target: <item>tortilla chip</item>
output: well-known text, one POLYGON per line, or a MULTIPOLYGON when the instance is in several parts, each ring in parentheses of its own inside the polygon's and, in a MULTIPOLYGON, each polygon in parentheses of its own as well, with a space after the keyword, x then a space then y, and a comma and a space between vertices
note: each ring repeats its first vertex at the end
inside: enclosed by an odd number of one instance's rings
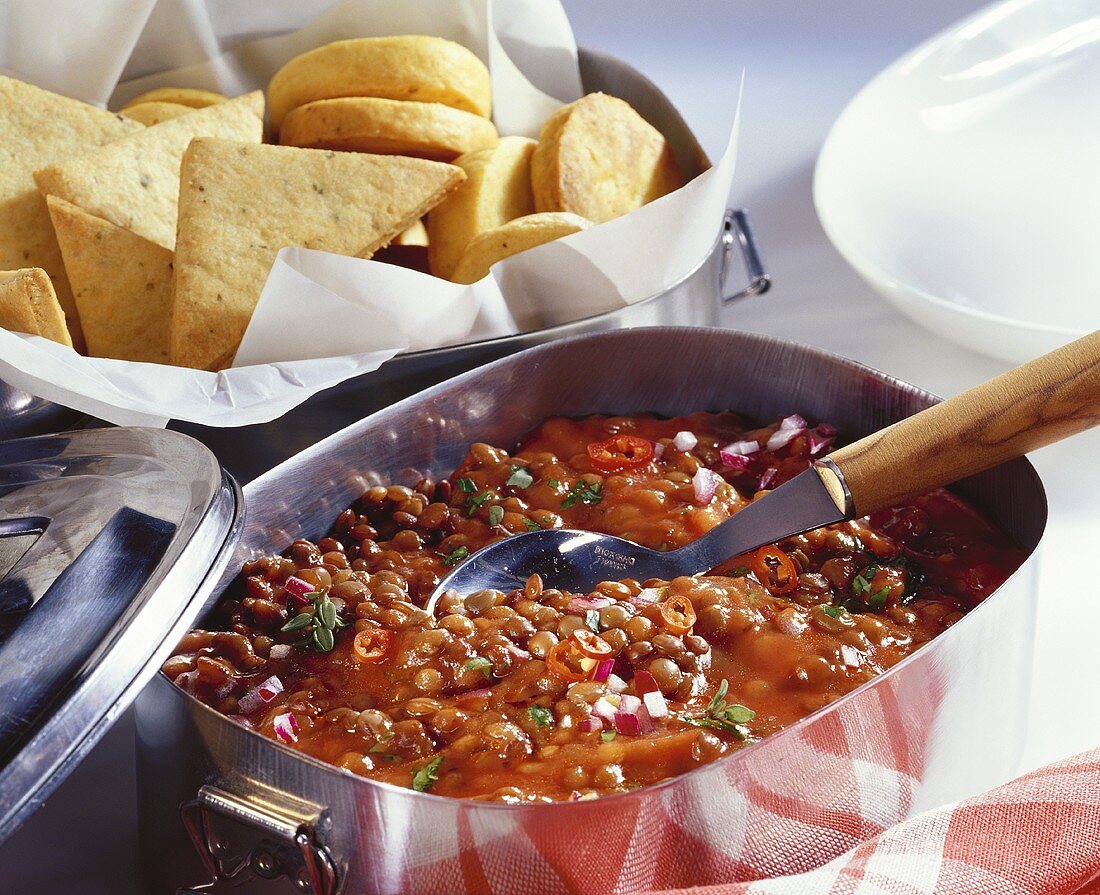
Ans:
POLYGON ((168 249, 173 249, 175 244, 181 156, 194 137, 218 137, 259 142, 262 137, 263 95, 255 92, 163 122, 77 158, 36 171, 34 176, 42 194, 55 195, 92 213, 168 249))
POLYGON ((48 206, 82 321, 89 355, 132 361, 167 363, 173 253, 105 220, 98 218, 55 196, 48 196, 48 206))
POLYGON ((0 269, 16 269, 32 266, 44 269, 53 281, 55 293, 65 312, 74 342, 79 349, 83 347, 79 321, 45 202, 35 185, 33 174, 35 170, 87 152, 91 149, 144 128, 140 124, 76 100, 56 94, 17 80, 0 76, 0 269))
POLYGON ((196 139, 184 154, 181 178, 179 236, 177 249, 171 329, 171 361, 178 365, 214 370, 230 364, 252 315, 277 252, 283 247, 298 246, 366 258, 414 223, 465 178, 460 167, 420 159, 273 146, 212 139, 196 139))
POLYGON ((65 315, 58 301, 50 277, 42 268, 28 268, 12 271, 0 271, 0 326, 11 331, 38 335, 70 347, 72 343, 65 321, 65 315))

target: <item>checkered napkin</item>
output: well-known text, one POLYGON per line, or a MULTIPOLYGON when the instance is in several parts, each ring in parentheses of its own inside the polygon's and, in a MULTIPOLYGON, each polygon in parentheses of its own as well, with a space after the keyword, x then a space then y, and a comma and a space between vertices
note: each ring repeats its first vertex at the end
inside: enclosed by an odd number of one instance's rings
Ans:
POLYGON ((662 891, 662 895, 809 895, 1043 895, 1100 895, 1100 749, 1040 769, 981 795, 918 816, 898 824, 814 870, 815 854, 811 847, 791 861, 791 869, 803 871, 767 880, 662 891))

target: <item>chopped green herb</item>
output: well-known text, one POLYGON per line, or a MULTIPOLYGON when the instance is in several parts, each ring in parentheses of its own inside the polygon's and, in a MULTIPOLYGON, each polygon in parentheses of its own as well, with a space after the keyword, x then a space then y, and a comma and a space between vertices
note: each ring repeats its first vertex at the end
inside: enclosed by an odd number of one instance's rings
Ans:
POLYGON ((445 554, 440 554, 443 558, 444 564, 448 566, 453 565, 469 556, 470 550, 466 545, 462 545, 445 554))
POLYGON ((471 494, 477 492, 477 487, 473 480, 466 478, 459 478, 456 482, 457 487, 463 492, 471 494))
POLYGON ((755 716, 755 712, 742 704, 728 704, 725 699, 729 688, 728 681, 723 679, 717 691, 708 704, 704 712, 686 713, 680 717, 686 723, 699 727, 718 729, 732 733, 740 739, 746 741, 752 734, 746 726, 755 716))
POLYGON ((601 487, 601 482, 589 483, 583 480, 578 480, 561 503, 562 509, 568 509, 575 505, 577 501, 590 505, 598 504, 602 500, 601 487))
POLYGON ((533 705, 528 707, 528 715, 535 724, 540 727, 549 726, 552 722, 552 714, 549 708, 537 705, 533 705))
POLYGON ((730 570, 729 575, 732 577, 745 577, 752 574, 752 570, 747 567, 741 566, 730 570))
POLYGON ((335 646, 334 632, 346 626, 347 622, 340 618, 335 605, 327 595, 314 593, 312 606, 304 610, 281 627, 280 631, 284 633, 303 631, 304 637, 293 645, 299 647, 310 647, 319 652, 330 652, 335 646))
POLYGON ((467 502, 466 512, 468 517, 472 517, 482 505, 491 499, 493 495, 491 491, 486 490, 470 496, 467 502))
POLYGON ((488 521, 491 526, 496 526, 502 524, 504 517, 504 510, 502 506, 498 505, 493 505, 489 508, 488 515, 488 521))
POLYGON ((526 517, 524 517, 524 524, 528 531, 538 531, 542 530, 542 528, 537 521, 526 517))
POLYGON ((547 480, 548 486, 552 489, 556 489, 560 487, 561 483, 558 479, 552 477, 547 480))
POLYGON ((857 597, 861 597, 866 593, 871 593, 871 582, 874 576, 880 568, 878 564, 873 563, 853 578, 851 586, 853 594, 857 597))
POLYGON ((443 760, 443 755, 438 755, 427 764, 418 770, 413 775, 412 786, 415 791, 422 792, 428 791, 434 783, 438 781, 438 771, 443 760))
POLYGON ((585 618, 586 626, 595 633, 599 634, 600 618, 598 610, 592 609, 586 610, 585 618))
POLYGON ((601 738, 604 742, 608 742, 613 741, 616 737, 616 731, 612 730, 606 730, 601 732, 601 738))
POLYGON ((882 610, 886 605, 889 598, 889 588, 883 588, 869 597, 867 603, 870 609, 875 610, 882 610))
POLYGON ((491 679, 492 675, 492 663, 487 658, 476 656, 466 662, 466 668, 470 670, 478 670, 484 675, 486 679, 491 679))
POLYGON ((506 483, 507 486, 516 487, 522 489, 526 489, 532 484, 534 480, 527 468, 513 464, 511 467, 511 474, 506 483))
POLYGON ((831 618, 835 619, 840 617, 846 610, 844 606, 840 605, 827 605, 823 607, 824 613, 831 618))

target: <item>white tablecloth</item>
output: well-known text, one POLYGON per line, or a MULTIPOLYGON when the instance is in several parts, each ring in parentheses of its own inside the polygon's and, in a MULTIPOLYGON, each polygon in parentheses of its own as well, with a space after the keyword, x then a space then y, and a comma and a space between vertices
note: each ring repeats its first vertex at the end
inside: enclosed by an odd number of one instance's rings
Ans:
MULTIPOLYGON (((766 295, 726 310, 722 324, 810 343, 864 362, 947 397, 1007 369, 1005 364, 955 346, 918 328, 881 300, 847 267, 824 237, 811 203, 813 161, 833 120, 862 85, 901 53, 982 4, 971 0, 834 0, 825 4, 798 0, 693 0, 689 3, 565 0, 579 42, 613 53, 645 71, 673 100, 712 152, 743 66, 747 68, 741 150, 732 203, 748 208, 775 287, 766 295)), ((1100 744, 1100 689, 1094 686, 1095 631, 1090 621, 1097 588, 1082 564, 1100 538, 1100 430, 1040 452, 1033 457, 1049 493, 1050 517, 1040 565, 1041 609, 1036 631, 1035 688, 1024 770, 1100 744)), ((0 850, 0 893, 49 892, 53 895, 114 895, 138 891, 132 724, 128 715, 36 816, 0 850)))

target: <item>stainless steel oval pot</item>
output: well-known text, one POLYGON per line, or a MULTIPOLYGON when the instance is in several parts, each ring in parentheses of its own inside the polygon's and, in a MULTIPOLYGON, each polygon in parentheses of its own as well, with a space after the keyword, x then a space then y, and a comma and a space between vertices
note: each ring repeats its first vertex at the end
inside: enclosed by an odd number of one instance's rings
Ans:
MULTIPOLYGON (((299 880, 299 891, 431 895, 466 893, 622 893, 757 878, 824 861, 916 811, 987 788, 1011 776, 1021 753, 1026 717, 1035 598, 1033 554, 1047 521, 1043 488, 1028 461, 1018 460, 961 483, 956 490, 983 509, 1033 555, 1010 580, 958 624, 887 673, 788 728, 728 757, 653 787, 587 802, 521 806, 448 799, 376 783, 315 761, 233 723, 157 676, 138 700, 139 771, 144 863, 152 891, 166 892, 224 877, 245 883, 242 891, 295 892, 285 876, 299 880)), ((764 419, 795 411, 836 424, 846 440, 874 430, 931 404, 935 397, 881 373, 815 349, 751 334, 700 328, 650 328, 588 335, 535 348, 472 371, 367 417, 265 474, 245 488, 247 520, 236 560, 283 549, 295 536, 321 537, 337 514, 371 484, 445 474, 458 463, 473 440, 507 445, 546 416, 732 409, 764 419)))

